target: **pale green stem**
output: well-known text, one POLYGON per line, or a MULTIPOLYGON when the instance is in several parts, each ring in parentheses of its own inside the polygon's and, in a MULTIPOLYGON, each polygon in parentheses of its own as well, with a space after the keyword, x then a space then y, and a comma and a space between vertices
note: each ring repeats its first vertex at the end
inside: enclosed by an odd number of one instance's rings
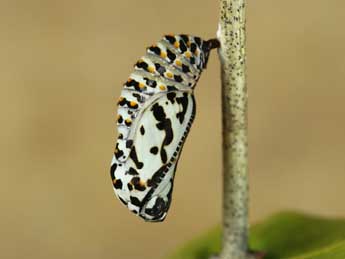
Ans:
POLYGON ((217 37, 220 42, 219 55, 221 62, 222 88, 222 112, 223 116, 222 120, 223 130, 223 231, 222 248, 219 259, 241 259, 250 258, 248 251, 248 171, 247 122, 247 98, 246 75, 246 54, 245 43, 246 33, 245 26, 246 22, 245 17, 245 0, 220 0, 220 19, 217 37))

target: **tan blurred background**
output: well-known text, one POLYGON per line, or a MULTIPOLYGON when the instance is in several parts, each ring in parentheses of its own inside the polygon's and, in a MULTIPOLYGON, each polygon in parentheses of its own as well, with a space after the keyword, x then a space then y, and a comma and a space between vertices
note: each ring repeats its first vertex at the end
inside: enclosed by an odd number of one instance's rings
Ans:
MULTIPOLYGON (((116 134, 114 129, 115 101, 137 58, 144 53, 145 47, 153 43, 166 33, 190 33, 206 38, 214 37, 218 18, 218 2, 210 0, 141 1, 79 0, 42 1, 36 0, 0 0, 0 62, 1 108, 0 257, 7 259, 61 259, 100 259, 161 258, 179 245, 220 222, 221 210, 221 130, 219 66, 216 53, 212 54, 208 67, 201 79, 196 91, 198 107, 196 121, 185 146, 177 173, 173 203, 166 221, 160 224, 145 223, 130 213, 114 197, 109 174, 109 166, 116 134)), ((281 209, 296 209, 328 216, 345 216, 344 191, 345 183, 345 118, 345 59, 344 0, 300 0, 287 1, 264 0, 248 2, 248 69, 250 141, 250 218, 253 223, 281 209)))

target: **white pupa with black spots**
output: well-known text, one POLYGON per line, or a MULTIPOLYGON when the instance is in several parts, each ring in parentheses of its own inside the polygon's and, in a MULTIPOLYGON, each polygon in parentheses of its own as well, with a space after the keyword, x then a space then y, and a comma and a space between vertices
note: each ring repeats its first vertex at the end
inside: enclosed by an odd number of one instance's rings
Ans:
POLYGON ((198 37, 191 36, 183 35, 167 35, 155 45, 148 48, 146 54, 135 65, 135 69, 125 84, 118 102, 117 124, 118 136, 111 165, 111 173, 115 194, 128 209, 147 221, 155 222, 164 220, 170 207, 176 167, 184 143, 194 119, 196 107, 193 91, 202 71, 206 66, 210 50, 219 46, 218 40, 204 41, 198 37))

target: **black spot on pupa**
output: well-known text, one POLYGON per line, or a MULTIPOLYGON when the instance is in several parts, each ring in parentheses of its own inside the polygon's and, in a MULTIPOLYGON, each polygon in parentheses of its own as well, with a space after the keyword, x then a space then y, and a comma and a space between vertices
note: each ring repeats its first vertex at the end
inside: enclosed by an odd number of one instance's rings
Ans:
POLYGON ((144 135, 145 134, 145 130, 143 125, 141 125, 140 130, 141 135, 144 135))
POLYGON ((128 174, 131 175, 139 175, 139 173, 132 167, 130 167, 128 171, 128 174))
POLYGON ((161 52, 161 49, 159 47, 155 46, 151 46, 150 48, 149 46, 149 50, 159 56, 161 52))
POLYGON ((136 64, 136 66, 139 68, 143 68, 141 69, 147 70, 148 68, 148 64, 144 61, 138 61, 136 64))
POLYGON ((164 121, 166 117, 166 115, 164 111, 163 107, 162 107, 157 103, 156 103, 152 106, 151 111, 153 111, 153 114, 156 120, 162 122, 160 121, 164 121))
POLYGON ((195 64, 195 58, 194 57, 190 57, 190 62, 191 64, 195 64))
POLYGON ((120 98, 122 99, 118 101, 118 103, 120 106, 124 106, 127 102, 126 98, 122 97, 124 98, 120 98))
POLYGON ((194 40, 199 47, 201 46, 201 38, 197 37, 194 37, 194 40))
POLYGON ((117 122, 121 124, 123 121, 123 119, 121 115, 119 115, 117 121, 117 122))
POLYGON ((162 148, 160 153, 161 157, 161 160, 164 165, 167 161, 167 154, 164 148, 162 148))
POLYGON ((132 121, 131 120, 127 120, 126 118, 125 123, 125 125, 129 127, 132 123, 132 121))
POLYGON ((150 153, 154 154, 155 156, 158 152, 158 148, 159 147, 155 146, 150 149, 150 153))
POLYGON ((170 44, 174 44, 176 40, 176 38, 175 37, 170 35, 166 35, 165 38, 170 44))
POLYGON ((181 124, 183 123, 187 109, 188 103, 188 97, 187 93, 184 93, 182 97, 181 97, 176 98, 176 101, 180 104, 182 105, 182 111, 176 114, 176 116, 179 120, 181 124))
POLYGON ((160 63, 155 63, 155 67, 158 73, 162 76, 164 76, 164 74, 166 71, 165 67, 159 64, 160 63))
POLYGON ((133 97, 135 97, 136 98, 139 103, 140 101, 140 103, 144 101, 144 99, 141 95, 137 93, 133 93, 133 97))
POLYGON ((184 64, 182 64, 182 70, 184 73, 188 73, 191 72, 188 66, 184 64))
POLYGON ((174 92, 169 92, 167 95, 168 100, 173 104, 175 103, 175 101, 176 93, 174 92))
POLYGON ((194 43, 192 43, 190 47, 191 52, 193 52, 194 53, 197 48, 197 45, 194 43))
POLYGON ((184 53, 187 49, 187 47, 182 39, 181 41, 180 39, 179 44, 180 42, 180 47, 181 53, 184 53))
POLYGON ((115 172, 117 167, 117 163, 114 163, 111 167, 110 171, 112 180, 116 179, 115 178, 115 172))
POLYGON ((129 156, 135 164, 137 168, 138 169, 142 169, 143 165, 143 163, 139 161, 137 155, 136 151, 135 146, 133 146, 130 152, 129 156))
POLYGON ((133 140, 127 140, 126 143, 126 148, 130 148, 133 144, 133 140))
POLYGON ((121 180, 120 179, 116 179, 114 185, 115 189, 122 189, 123 184, 121 180))
POLYGON ((188 36, 184 34, 180 35, 180 36, 185 43, 187 43, 189 40, 188 36))
POLYGON ((158 197, 155 202, 154 206, 151 208, 149 208, 145 209, 145 213, 151 216, 153 216, 157 218, 161 217, 167 209, 166 203, 163 198, 159 197, 158 197))
POLYGON ((115 154, 116 159, 118 159, 124 155, 124 152, 118 148, 119 144, 117 142, 116 146, 114 154, 115 154))
POLYGON ((131 183, 128 183, 127 186, 130 192, 131 191, 133 190, 133 187, 131 183))
POLYGON ((167 155, 165 150, 164 147, 168 145, 172 142, 173 138, 173 132, 171 122, 171 120, 166 118, 166 115, 162 106, 161 106, 157 103, 155 103, 152 107, 151 109, 156 120, 159 121, 156 125, 159 130, 164 130, 165 132, 165 137, 162 143, 162 145, 160 151, 161 159, 163 163, 166 163, 167 159, 167 155))
POLYGON ((130 202, 134 205, 140 207, 141 205, 141 204, 140 200, 136 197, 130 196, 130 202))
POLYGON ((131 182, 134 186, 135 189, 139 191, 144 191, 146 188, 144 184, 142 184, 139 177, 135 177, 133 178, 132 178, 131 182))
POLYGON ((172 86, 168 85, 167 87, 168 91, 174 91, 179 90, 174 86, 172 86))
POLYGON ((182 82, 183 80, 181 76, 179 75, 174 75, 174 80, 177 82, 182 82))
POLYGON ((144 77, 143 79, 146 81, 146 85, 150 87, 155 88, 157 86, 157 82, 154 80, 152 80, 148 78, 144 77))
POLYGON ((167 56, 172 63, 176 58, 176 55, 168 49, 167 50, 167 56))

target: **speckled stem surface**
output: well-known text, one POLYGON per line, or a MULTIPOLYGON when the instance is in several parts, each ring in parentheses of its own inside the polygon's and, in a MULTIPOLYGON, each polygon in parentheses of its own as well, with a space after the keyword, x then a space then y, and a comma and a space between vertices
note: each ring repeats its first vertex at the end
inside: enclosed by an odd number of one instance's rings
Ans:
POLYGON ((247 242, 248 238, 248 166, 247 121, 247 98, 246 75, 246 55, 245 42, 246 38, 245 19, 245 0, 220 0, 220 18, 217 36, 220 43, 219 54, 221 62, 222 84, 222 103, 223 149, 223 231, 222 250, 219 256, 220 259, 238 259, 251 258, 248 252, 247 242))

